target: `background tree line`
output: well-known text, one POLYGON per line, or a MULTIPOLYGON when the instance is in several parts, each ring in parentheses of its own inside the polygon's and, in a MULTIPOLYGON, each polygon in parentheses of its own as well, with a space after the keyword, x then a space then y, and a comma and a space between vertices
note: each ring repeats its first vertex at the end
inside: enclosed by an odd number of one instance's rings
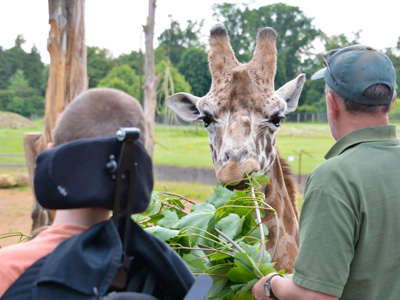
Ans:
MULTIPOLYGON (((278 56, 275 84, 276 89, 301 73, 306 73, 308 78, 322 66, 322 56, 325 51, 358 43, 361 32, 355 32, 351 38, 343 34, 336 36, 329 36, 312 25, 312 18, 307 18, 299 8, 281 3, 250 9, 245 5, 226 3, 213 6, 215 20, 228 28, 231 44, 239 61, 244 62, 251 60, 255 45, 258 29, 267 25, 273 27, 278 34, 277 42, 278 56), (323 50, 317 52, 314 46, 317 42, 323 45, 323 50)), ((159 107, 158 114, 164 114, 163 105, 164 97, 174 92, 189 92, 198 96, 203 96, 209 91, 211 80, 207 60, 207 42, 202 41, 201 33, 203 21, 187 21, 184 27, 178 22, 171 19, 171 25, 158 38, 159 46, 155 49, 156 73, 163 75, 158 92, 159 107)), ((5 50, 0 47, 0 110, 16 112, 25 116, 42 115, 44 111, 44 99, 49 67, 43 64, 37 50, 34 46, 28 54, 20 47, 25 43, 21 35, 16 38, 15 47, 5 50)), ((144 82, 143 70, 144 56, 140 50, 114 58, 108 50, 87 46, 87 68, 89 88, 96 87, 111 87, 122 90, 142 101, 143 97, 141 92, 144 82)), ((300 99, 298 112, 325 112, 324 84, 307 80, 300 99)), ((399 95, 400 65, 400 37, 396 47, 384 49, 384 52, 391 58, 396 69, 398 84, 397 91, 399 95)))

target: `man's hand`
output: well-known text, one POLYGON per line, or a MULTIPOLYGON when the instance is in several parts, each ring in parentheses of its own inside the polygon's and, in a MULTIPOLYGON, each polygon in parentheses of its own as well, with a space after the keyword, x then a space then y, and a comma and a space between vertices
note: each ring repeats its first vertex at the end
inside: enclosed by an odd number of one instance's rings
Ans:
POLYGON ((266 296, 264 287, 267 280, 272 274, 270 274, 262 278, 253 286, 252 291, 252 296, 257 300, 269 300, 270 298, 266 296))
MULTIPOLYGON (((272 290, 276 298, 283 300, 338 300, 338 297, 333 296, 325 294, 304 288, 297 285, 293 283, 292 279, 275 276, 271 281, 272 290)), ((264 287, 266 282, 268 278, 272 276, 275 273, 272 273, 260 279, 253 287, 252 292, 252 296, 257 300, 269 300, 272 299, 266 296, 264 287)))

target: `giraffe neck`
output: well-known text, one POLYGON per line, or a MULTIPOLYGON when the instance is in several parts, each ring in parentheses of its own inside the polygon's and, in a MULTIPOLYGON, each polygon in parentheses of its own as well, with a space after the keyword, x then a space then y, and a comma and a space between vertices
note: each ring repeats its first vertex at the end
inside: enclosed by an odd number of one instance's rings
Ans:
POLYGON ((295 196, 296 194, 295 186, 290 169, 285 161, 278 156, 275 161, 273 166, 267 174, 271 183, 266 185, 265 190, 266 202, 276 210, 277 218, 269 211, 263 221, 269 230, 268 240, 266 247, 274 261, 276 270, 284 269, 288 273, 292 273, 295 259, 298 251, 298 213, 295 196), (279 237, 278 234, 277 219, 279 224, 279 237))

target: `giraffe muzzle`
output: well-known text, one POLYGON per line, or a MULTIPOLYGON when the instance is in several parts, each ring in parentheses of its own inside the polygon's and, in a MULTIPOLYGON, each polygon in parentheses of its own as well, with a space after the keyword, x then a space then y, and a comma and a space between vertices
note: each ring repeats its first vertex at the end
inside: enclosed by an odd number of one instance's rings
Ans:
POLYGON ((260 165, 258 161, 254 158, 250 158, 244 161, 229 161, 221 165, 216 165, 216 175, 219 182, 233 186, 238 185, 246 176, 246 174, 250 174, 257 173, 260 169, 260 165))

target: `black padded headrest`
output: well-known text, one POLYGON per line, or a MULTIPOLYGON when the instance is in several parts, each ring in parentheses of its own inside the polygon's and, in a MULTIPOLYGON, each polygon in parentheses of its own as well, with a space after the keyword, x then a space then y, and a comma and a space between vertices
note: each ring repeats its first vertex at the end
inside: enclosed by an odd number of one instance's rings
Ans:
MULTIPOLYGON (((44 207, 48 209, 64 209, 94 207, 104 208, 112 210, 114 202, 116 183, 115 177, 106 166, 113 154, 117 163, 121 150, 122 142, 118 141, 116 137, 107 137, 76 140, 42 152, 37 158, 34 180, 34 187, 37 200, 44 207)), ((136 161, 136 175, 134 187, 133 213, 139 213, 145 211, 149 204, 153 187, 153 172, 151 159, 140 140, 135 140, 134 145, 134 164, 136 161)), ((122 185, 121 207, 126 207, 128 191, 128 179, 124 179, 122 185)))

